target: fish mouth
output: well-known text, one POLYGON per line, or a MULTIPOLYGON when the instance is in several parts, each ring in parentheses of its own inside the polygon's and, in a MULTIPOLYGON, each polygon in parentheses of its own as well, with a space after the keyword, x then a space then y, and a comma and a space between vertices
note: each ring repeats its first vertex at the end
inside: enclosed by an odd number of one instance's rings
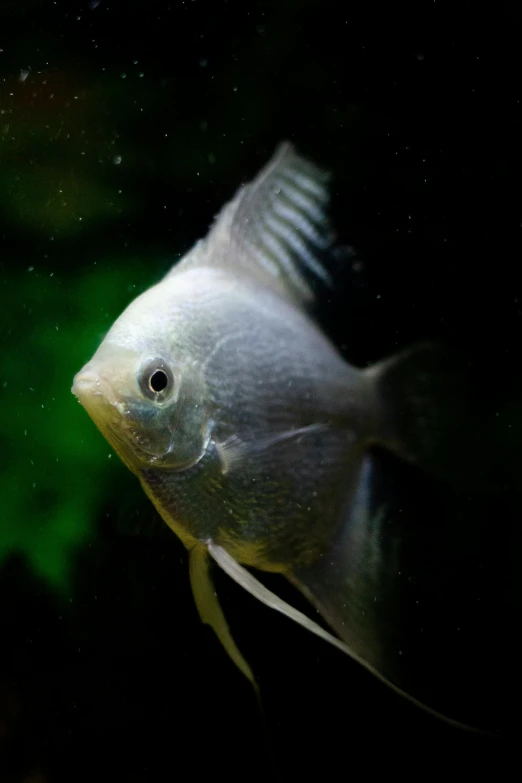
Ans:
POLYGON ((136 474, 139 467, 145 465, 161 466, 165 459, 169 460, 173 446, 173 434, 163 450, 149 449, 140 429, 132 419, 130 410, 124 399, 115 393, 112 385, 99 366, 89 363, 75 376, 71 390, 101 433, 129 469, 136 474))
POLYGON ((71 390, 73 394, 84 408, 98 429, 128 468, 136 474, 136 467, 132 458, 133 450, 123 434, 128 428, 128 423, 125 418, 125 403, 116 396, 108 380, 99 369, 88 363, 74 378, 71 390))
POLYGON ((93 364, 89 363, 78 373, 74 377, 71 391, 77 398, 82 405, 88 409, 96 399, 103 398, 113 405, 116 401, 115 396, 108 381, 99 370, 94 368, 93 364))
POLYGON ((71 391, 85 409, 96 425, 107 438, 107 430, 113 430, 118 419, 124 421, 124 404, 118 400, 108 381, 99 370, 88 364, 74 377, 71 391))

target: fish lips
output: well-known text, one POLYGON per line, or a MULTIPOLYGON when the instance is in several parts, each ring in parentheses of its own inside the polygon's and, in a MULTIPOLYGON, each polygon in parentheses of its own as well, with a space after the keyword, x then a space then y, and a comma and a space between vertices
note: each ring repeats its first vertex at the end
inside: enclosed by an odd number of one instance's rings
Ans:
POLYGON ((121 414, 121 408, 122 404, 114 393, 110 383, 99 368, 95 368, 93 364, 89 362, 73 379, 72 392, 98 425, 98 419, 102 416, 108 419, 115 415, 117 411, 121 414))
POLYGON ((85 409, 98 429, 114 449, 125 464, 135 474, 137 470, 136 447, 140 450, 139 444, 131 445, 132 433, 129 433, 130 425, 128 418, 128 410, 123 400, 115 394, 111 384, 100 369, 89 363, 75 376, 71 391, 85 409))

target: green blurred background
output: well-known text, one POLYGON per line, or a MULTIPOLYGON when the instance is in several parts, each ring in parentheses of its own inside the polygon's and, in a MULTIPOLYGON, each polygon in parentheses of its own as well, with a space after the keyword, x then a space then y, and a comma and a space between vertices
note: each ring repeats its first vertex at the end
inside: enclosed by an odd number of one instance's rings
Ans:
MULTIPOLYGON (((362 366, 419 340, 435 337, 473 348, 479 359, 479 391, 485 399, 512 380, 520 382, 522 213, 519 193, 522 165, 520 92, 522 13, 515 2, 486 13, 467 3, 343 3, 313 0, 191 1, 5 0, 0 4, 0 403, 0 783, 110 780, 155 781, 179 776, 187 757, 198 760, 200 775, 214 774, 233 758, 229 780, 274 780, 251 693, 196 616, 188 584, 185 553, 69 391, 73 379, 127 303, 161 276, 207 230, 211 219, 240 184, 253 176, 283 137, 334 172, 333 211, 341 242, 355 245, 362 261, 339 274, 337 288, 319 310, 320 321, 349 360, 362 366)), ((290 780, 309 775, 313 764, 329 775, 341 764, 348 775, 347 738, 354 740, 348 756, 376 772, 420 772, 413 753, 404 749, 404 736, 427 759, 452 756, 483 771, 488 745, 466 740, 413 711, 324 646, 258 607, 217 575, 219 591, 239 640, 261 681, 278 765, 290 780)), ((466 550, 483 581, 463 580, 463 599, 448 606, 453 631, 476 642, 484 605, 498 624, 486 626, 499 671, 507 654, 506 627, 518 616, 519 574, 519 439, 514 440, 503 494, 491 501, 460 499, 456 535, 464 547, 469 530, 481 530, 481 550, 466 550)), ((417 511, 434 503, 418 489, 412 544, 428 550, 437 539, 436 520, 419 526, 417 511)), ((435 653, 459 642, 439 631, 435 600, 422 619, 435 653)), ((514 665, 506 667, 497 693, 514 692, 514 665)), ((305 609, 289 588, 276 584, 278 591, 305 609)), ((509 421, 522 418, 516 397, 509 421)))

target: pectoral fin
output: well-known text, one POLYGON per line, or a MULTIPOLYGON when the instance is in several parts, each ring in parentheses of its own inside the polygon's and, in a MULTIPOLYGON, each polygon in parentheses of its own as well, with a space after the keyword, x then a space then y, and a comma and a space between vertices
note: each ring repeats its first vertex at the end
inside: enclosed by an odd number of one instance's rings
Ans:
POLYGON ((327 424, 318 423, 291 429, 283 429, 277 432, 256 431, 250 432, 248 439, 243 439, 237 435, 232 436, 222 443, 215 443, 216 449, 220 459, 223 473, 227 472, 242 464, 246 458, 253 456, 257 457, 268 452, 273 455, 273 447, 286 443, 290 441, 294 443, 298 440, 323 432, 329 428, 327 424))

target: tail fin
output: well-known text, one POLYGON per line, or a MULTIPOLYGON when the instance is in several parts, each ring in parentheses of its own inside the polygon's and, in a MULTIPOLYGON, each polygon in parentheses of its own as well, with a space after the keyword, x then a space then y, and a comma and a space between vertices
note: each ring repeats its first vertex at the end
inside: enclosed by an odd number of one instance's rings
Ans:
POLYGON ((477 482, 492 477, 492 465, 485 451, 484 435, 486 427, 487 410, 482 401, 469 363, 448 348, 435 344, 421 344, 367 369, 365 373, 376 394, 381 423, 378 441, 407 461, 416 463, 436 478, 440 478, 463 485, 469 481, 477 482))

